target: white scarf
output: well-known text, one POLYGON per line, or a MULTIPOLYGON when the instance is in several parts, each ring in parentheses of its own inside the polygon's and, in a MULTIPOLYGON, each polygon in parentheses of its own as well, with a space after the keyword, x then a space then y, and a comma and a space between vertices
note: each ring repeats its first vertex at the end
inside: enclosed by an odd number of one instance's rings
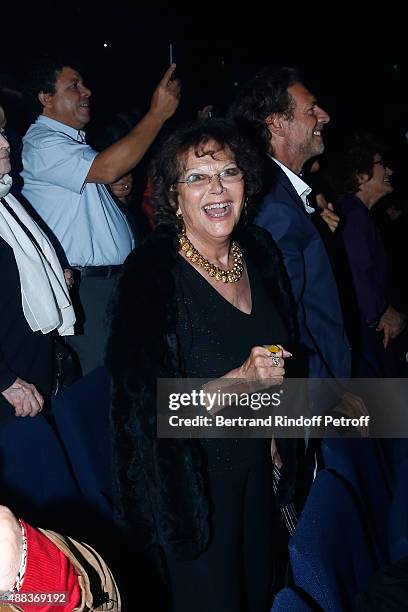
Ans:
POLYGON ((56 328, 61 336, 74 334, 75 313, 67 289, 62 269, 53 247, 44 233, 22 206, 9 192, 13 181, 9 175, 4 175, 0 180, 0 197, 3 197, 14 212, 38 243, 40 249, 36 247, 20 225, 8 211, 4 205, 0 204, 0 236, 13 250, 19 273, 22 298, 22 304, 24 315, 30 327, 34 332, 40 330, 44 335, 56 328))

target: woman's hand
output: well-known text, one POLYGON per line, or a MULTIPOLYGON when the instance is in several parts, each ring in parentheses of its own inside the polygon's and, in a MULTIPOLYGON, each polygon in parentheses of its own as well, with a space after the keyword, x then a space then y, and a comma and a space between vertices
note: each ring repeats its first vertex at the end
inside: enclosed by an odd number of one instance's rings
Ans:
POLYGON ((238 368, 226 375, 227 377, 240 378, 255 381, 268 381, 268 385, 272 384, 277 385, 282 384, 285 373, 284 363, 284 359, 293 355, 285 350, 281 345, 277 345, 280 350, 273 354, 266 346, 256 346, 252 348, 248 357, 244 363, 238 368))
POLYGON ((131 193, 133 188, 133 178, 131 173, 128 173, 113 183, 110 184, 111 191, 122 203, 126 203, 127 199, 131 193))
POLYGON ((68 289, 69 291, 72 287, 74 283, 74 278, 72 269, 67 268, 63 270, 64 276, 64 278, 68 289))
POLYGON ((43 398, 34 385, 27 382, 22 379, 17 378, 11 386, 2 392, 2 394, 5 398, 15 409, 15 416, 19 416, 23 417, 28 416, 35 417, 43 408, 44 402, 43 398))
POLYGON ((327 203, 320 215, 327 225, 331 231, 331 232, 335 232, 339 224, 340 219, 338 215, 334 211, 333 204, 327 203))
POLYGON ((396 338, 399 334, 403 332, 407 324, 407 318, 405 314, 399 312, 389 305, 380 320, 376 329, 377 332, 383 331, 384 334, 383 343, 385 350, 391 340, 396 338))
MULTIPOLYGON (((339 402, 334 409, 334 411, 345 415, 349 418, 356 418, 358 419, 363 416, 369 416, 369 413, 362 398, 347 391, 346 391, 339 402)), ((369 425, 356 426, 362 437, 368 437, 369 433, 369 425)))
MULTIPOLYGON (((207 393, 214 393, 221 390, 224 394, 232 393, 237 394, 248 394, 256 392, 260 389, 265 389, 273 385, 281 385, 285 374, 284 359, 292 356, 292 354, 284 349, 281 345, 275 345, 280 349, 276 352, 271 352, 267 346, 256 346, 252 348, 248 357, 241 366, 228 372, 221 377, 210 381, 204 384, 202 388, 207 393)), ((224 399, 222 405, 213 405, 209 414, 214 414, 229 405, 224 399)))
POLYGON ((13 586, 20 566, 23 550, 23 539, 20 524, 11 511, 6 506, 0 506, 0 592, 10 590, 13 586))

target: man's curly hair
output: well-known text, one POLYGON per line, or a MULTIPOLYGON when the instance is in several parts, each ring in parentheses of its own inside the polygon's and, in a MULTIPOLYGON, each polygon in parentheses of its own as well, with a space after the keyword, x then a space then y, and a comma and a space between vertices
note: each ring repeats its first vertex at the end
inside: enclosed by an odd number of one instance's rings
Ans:
POLYGON ((288 90, 292 85, 303 82, 302 78, 295 68, 287 67, 268 67, 260 71, 257 75, 246 82, 238 93, 228 112, 228 117, 236 122, 244 133, 253 139, 257 140, 265 152, 269 152, 271 136, 266 121, 269 116, 276 113, 290 120, 293 116, 294 101, 288 90))

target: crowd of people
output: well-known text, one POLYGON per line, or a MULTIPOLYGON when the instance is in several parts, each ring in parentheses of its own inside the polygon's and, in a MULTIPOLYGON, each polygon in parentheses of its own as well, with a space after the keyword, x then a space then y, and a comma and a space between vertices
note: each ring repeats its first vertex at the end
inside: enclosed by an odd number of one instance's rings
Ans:
MULTIPOLYGON (((77 65, 48 58, 31 70, 26 93, 37 115, 21 142, 22 191, 13 186, 7 118, 0 106, 0 255, 4 279, 0 302, 0 480, 2 491, 0 514, 0 594, 19 609, 32 610, 20 597, 34 592, 65 592, 65 610, 134 610, 148 602, 151 609, 206 612, 268 612, 287 575, 287 547, 319 464, 318 442, 305 436, 297 439, 162 438, 157 435, 157 379, 204 379, 209 387, 250 382, 252 391, 277 385, 288 377, 313 379, 309 395, 313 414, 335 410, 348 415, 365 414, 364 402, 347 392, 330 403, 317 382, 328 379, 406 377, 408 352, 406 287, 392 267, 392 254, 371 209, 394 190, 383 146, 370 135, 357 134, 325 153, 324 130, 331 119, 293 67, 266 68, 241 87, 224 117, 212 118, 202 111, 189 122, 171 127, 161 139, 158 134, 177 110, 182 89, 172 64, 156 86, 146 115, 119 116, 87 145, 84 130, 91 118, 91 94, 77 65), (111 378, 111 424, 114 522, 104 538, 124 543, 120 554, 106 558, 116 577, 92 546, 76 542, 75 526, 63 513, 51 525, 65 534, 39 529, 52 514, 30 506, 30 470, 37 476, 39 465, 28 465, 20 497, 2 479, 2 462, 7 463, 7 427, 17 437, 23 434, 17 420, 29 416, 26 436, 37 444, 40 425, 55 442, 55 464, 62 463, 59 484, 76 490, 77 480, 53 416, 56 348, 62 344, 84 376, 104 365, 111 378), (142 186, 135 172, 155 141, 156 150, 142 186)), ((401 224, 406 214, 402 209, 389 220, 401 224)), ((48 601, 35 610, 55 609, 48 601)))

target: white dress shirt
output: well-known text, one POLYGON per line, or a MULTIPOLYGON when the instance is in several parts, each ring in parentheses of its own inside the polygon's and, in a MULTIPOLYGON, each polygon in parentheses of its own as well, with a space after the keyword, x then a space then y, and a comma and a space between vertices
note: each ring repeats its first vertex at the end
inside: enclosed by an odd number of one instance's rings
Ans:
POLYGON ((304 205, 305 209, 307 213, 312 214, 316 210, 312 207, 308 205, 308 197, 312 190, 302 179, 287 167, 278 160, 271 156, 271 160, 272 158, 284 172, 288 178, 301 199, 304 205))
POLYGON ((94 159, 98 153, 85 143, 84 133, 62 123, 40 115, 35 123, 30 126, 23 140, 23 150, 22 154, 24 187, 22 192, 50 228, 62 246, 69 262, 73 266, 88 266, 117 265, 123 262, 134 246, 132 234, 125 216, 118 207, 105 185, 84 182, 94 159))

